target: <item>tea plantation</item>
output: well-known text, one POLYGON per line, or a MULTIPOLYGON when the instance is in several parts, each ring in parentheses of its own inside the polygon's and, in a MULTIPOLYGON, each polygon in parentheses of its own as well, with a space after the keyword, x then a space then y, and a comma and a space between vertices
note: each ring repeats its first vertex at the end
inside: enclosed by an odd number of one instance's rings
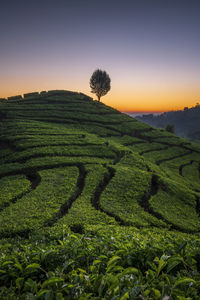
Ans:
POLYGON ((189 142, 163 130, 156 129, 138 121, 81 93, 54 90, 54 91, 27 94, 23 97, 11 97, 0 102, 0 253, 0 299, 97 299, 121 300, 130 299, 172 299, 185 300, 200 299, 200 146, 189 142))

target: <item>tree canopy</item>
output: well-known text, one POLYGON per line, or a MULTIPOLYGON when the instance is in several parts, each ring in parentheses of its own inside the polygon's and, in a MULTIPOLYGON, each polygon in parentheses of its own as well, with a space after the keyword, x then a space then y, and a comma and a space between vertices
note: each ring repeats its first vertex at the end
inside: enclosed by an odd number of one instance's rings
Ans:
POLYGON ((98 101, 100 101, 100 98, 105 95, 107 94, 111 87, 110 82, 111 84, 111 80, 109 76, 106 72, 99 69, 98 69, 94 71, 90 79, 90 85, 92 94, 93 93, 95 93, 98 98, 98 101))

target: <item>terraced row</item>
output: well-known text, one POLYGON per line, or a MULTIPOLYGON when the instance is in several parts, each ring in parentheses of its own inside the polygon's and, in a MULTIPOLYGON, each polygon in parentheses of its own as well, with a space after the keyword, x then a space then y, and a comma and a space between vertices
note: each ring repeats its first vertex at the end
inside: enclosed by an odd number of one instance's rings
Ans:
POLYGON ((72 225, 82 224, 88 227, 92 224, 115 224, 140 227, 148 226, 167 227, 168 223, 173 228, 183 231, 197 231, 199 224, 198 215, 196 219, 197 224, 191 224, 190 217, 195 215, 195 202, 191 208, 191 199, 188 200, 188 204, 184 204, 185 198, 174 211, 176 215, 176 220, 171 213, 171 207, 172 202, 171 197, 166 198, 166 193, 162 196, 165 201, 164 210, 159 210, 164 207, 160 200, 163 190, 163 185, 158 194, 158 186, 155 193, 150 192, 151 198, 149 198, 147 203, 144 207, 144 198, 147 199, 146 190, 150 189, 155 191, 154 180, 149 187, 150 173, 148 178, 143 176, 145 171, 139 175, 146 180, 146 184, 143 183, 137 172, 123 166, 117 168, 117 171, 109 168, 107 170, 103 167, 99 166, 87 166, 86 171, 82 165, 79 165, 79 176, 75 186, 74 180, 77 176, 73 173, 77 167, 73 166, 66 168, 58 168, 45 170, 38 172, 42 179, 41 185, 34 192, 29 190, 29 194, 22 197, 18 197, 18 201, 2 211, 0 215, 1 221, 7 224, 1 234, 3 237, 15 234, 26 235, 32 230, 36 230, 45 226, 56 226, 57 232, 61 231, 63 225, 74 226, 72 225), (126 173, 132 171, 125 185, 121 183, 120 178, 126 173), (182 215, 178 217, 177 213, 181 206, 185 212, 191 211, 191 215, 187 216, 182 215), (73 191, 67 192, 66 181, 70 183, 68 187, 73 187, 73 191), (159 199, 159 208, 157 205, 157 196, 159 199), (65 186, 62 182, 65 176, 65 186), (67 176, 69 169, 72 173, 67 176), (173 224, 175 219, 177 224, 173 224), (48 187, 48 193, 45 192, 48 187), (170 217, 167 215, 170 211, 170 217), (134 180, 134 184, 130 185, 134 180), (95 211, 99 209, 99 213, 95 211), (42 211, 44 215, 41 217, 42 211), (62 193, 63 189, 66 192, 62 193))
MULTIPOLYGON (((144 206, 139 202, 142 196, 148 188, 148 181, 146 176, 144 177, 144 171, 136 182, 136 175, 138 178, 138 170, 135 170, 131 176, 130 174, 130 179, 126 181, 126 187, 121 182, 120 178, 129 172, 133 172, 133 170, 127 167, 122 167, 117 170, 117 173, 114 177, 115 170, 111 177, 104 171, 104 175, 103 183, 100 182, 93 196, 90 195, 93 206, 103 212, 104 212, 104 217, 103 219, 101 215, 101 222, 103 222, 106 214, 122 225, 147 226, 151 225, 162 226, 166 226, 165 221, 166 221, 163 216, 159 215, 159 218, 165 220, 163 221, 159 221, 153 217, 153 218, 148 214, 143 212, 139 205, 144 206), (105 187, 105 182, 107 182, 108 187, 103 194, 100 203, 97 196, 101 194, 105 187), (145 185, 141 180, 141 178, 145 178, 147 180, 145 185), (142 190, 138 190, 139 183, 142 184, 142 190), (134 185, 131 188, 131 182, 134 181, 134 185), (132 190, 133 195, 130 195, 132 190), (113 189, 115 192, 113 195, 113 189), (125 191, 124 193, 121 191, 125 191)), ((73 222, 68 220, 67 224, 76 223, 80 218, 80 214, 81 208, 83 204, 81 200, 80 205, 76 204, 80 207, 76 210, 77 215, 73 222)), ((55 217, 51 220, 46 221, 46 224, 54 224, 56 220, 61 217, 55 217)), ((18 209, 15 216, 12 210, 11 215, 14 215, 14 220, 16 220, 16 216, 19 212, 19 206, 22 207, 21 202, 14 208, 18 207, 18 209)), ((60 208, 56 215, 59 216, 63 216, 61 212, 64 210, 60 208)), ((16 232, 24 234, 24 227, 22 231, 21 227, 16 232)), ((91 176, 98 178, 97 174, 93 171, 91 176)), ((96 214, 94 214, 92 218, 96 224, 96 214)), ((188 224, 184 224, 182 230, 184 231, 184 228, 188 228, 188 224)), ((7 211, 3 211, 6 212, 6 216, 10 219, 10 215, 7 211)), ((90 166, 90 173, 94 168, 94 166, 90 166)), ((31 228, 30 224, 26 222, 29 229, 31 228)), ((87 211, 89 211, 89 207, 86 202, 87 211)), ((88 221, 92 217, 90 216, 86 223, 89 225, 88 221)), ((69 209, 69 204, 71 200, 66 204, 69 209)), ((85 218, 87 212, 85 212, 83 217, 85 218)), ((151 209, 149 212, 154 215, 151 209)), ((28 199, 25 196, 26 203, 28 199)), ((13 225, 11 221, 11 226, 13 229, 13 225)), ((181 229, 178 225, 176 228, 181 229)), ((180 203, 181 207, 184 203, 180 203)), ((100 170, 103 168, 99 166, 100 170)), ((92 181, 90 177, 89 182, 92 181)), ((111 222, 112 219, 109 219, 110 223, 111 222)), ((39 195, 41 192, 39 189, 39 195)), ((66 221, 70 217, 67 217, 66 221)), ((88 197, 88 191, 87 194, 87 199, 88 197)), ((5 222, 5 218, 3 217, 3 218, 5 222)), ((24 209, 27 211, 27 208, 24 209)), ((66 213, 66 210, 63 211, 66 213)), ((94 208, 92 211, 94 212, 94 208)), ((158 212, 156 216, 158 216, 158 212)), ((182 215, 180 219, 182 219, 182 215)), ((57 175, 57 169, 56 172, 57 175)), ((165 197, 166 200, 166 194, 165 197)))
MULTIPOLYGON (((81 112, 82 106, 77 117, 73 117, 74 109, 80 101, 72 104, 70 100, 57 102, 58 106, 66 104, 64 109, 50 115, 51 110, 48 106, 46 112, 40 111, 46 100, 43 98, 41 104, 31 101, 38 106, 27 114, 26 107, 21 104, 22 109, 18 108, 13 121, 12 117, 15 107, 10 104, 0 138, 4 143, 2 158, 4 165, 0 167, 1 181, 3 187, 9 180, 11 185, 9 198, 7 194, 9 190, 4 190, 1 202, 0 224, 6 224, 1 233, 1 237, 17 234, 27 236, 29 232, 41 229, 45 232, 62 232, 64 226, 80 231, 94 224, 101 224, 108 225, 113 224, 125 226, 148 227, 152 226, 175 229, 188 232, 196 232, 200 229, 199 212, 199 152, 190 144, 162 131, 155 130, 139 122, 128 119, 118 113, 100 105, 100 116, 96 118, 94 104, 91 104, 92 117, 85 113, 81 112), (191 189, 191 180, 195 191, 191 189), (40 114, 35 115, 38 109, 40 114), (184 158, 184 166, 181 159, 184 158)), ((48 105, 54 105, 57 100, 48 98, 48 105)))

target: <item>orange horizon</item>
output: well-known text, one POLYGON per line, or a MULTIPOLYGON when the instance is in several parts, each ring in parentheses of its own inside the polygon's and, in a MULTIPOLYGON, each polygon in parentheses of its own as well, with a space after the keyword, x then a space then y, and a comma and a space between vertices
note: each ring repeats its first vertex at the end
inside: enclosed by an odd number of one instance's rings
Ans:
MULTIPOLYGON (((190 90, 183 94, 183 90, 180 94, 177 90, 168 91, 168 94, 164 91, 162 94, 161 90, 155 91, 148 90, 142 93, 143 92, 136 90, 127 89, 125 92, 121 90, 119 91, 115 90, 111 90, 107 95, 101 98, 101 102, 118 110, 122 112, 129 113, 162 113, 172 111, 182 110, 186 107, 194 107, 197 102, 199 102, 198 95, 198 89, 190 90)), ((5 90, 0 94, 0 98, 6 98, 17 95, 22 95, 26 93, 30 93, 34 91, 40 92, 45 89, 46 91, 55 89, 60 90, 68 90, 78 92, 82 92, 93 98, 95 100, 97 96, 91 93, 89 89, 85 89, 82 85, 80 90, 76 90, 75 86, 70 86, 69 88, 58 85, 53 88, 49 86, 40 86, 40 88, 34 90, 34 88, 16 89, 16 86, 9 92, 5 90)))
POLYGON ((165 111, 158 111, 154 110, 156 111, 152 110, 154 111, 150 110, 152 111, 148 110, 144 110, 140 111, 136 110, 120 110, 121 112, 126 113, 137 113, 135 114, 139 113, 137 114, 142 113, 150 113, 148 114, 155 113, 159 113, 157 114, 161 113, 168 112, 171 110, 165 111))

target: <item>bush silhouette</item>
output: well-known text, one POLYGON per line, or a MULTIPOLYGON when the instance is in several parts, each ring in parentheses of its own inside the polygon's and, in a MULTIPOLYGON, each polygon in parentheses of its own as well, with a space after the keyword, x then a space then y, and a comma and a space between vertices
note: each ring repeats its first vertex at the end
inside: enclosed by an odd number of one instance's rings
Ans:
POLYGON ((172 124, 168 124, 166 127, 166 131, 171 132, 169 133, 174 133, 175 129, 174 131, 174 125, 172 124))

